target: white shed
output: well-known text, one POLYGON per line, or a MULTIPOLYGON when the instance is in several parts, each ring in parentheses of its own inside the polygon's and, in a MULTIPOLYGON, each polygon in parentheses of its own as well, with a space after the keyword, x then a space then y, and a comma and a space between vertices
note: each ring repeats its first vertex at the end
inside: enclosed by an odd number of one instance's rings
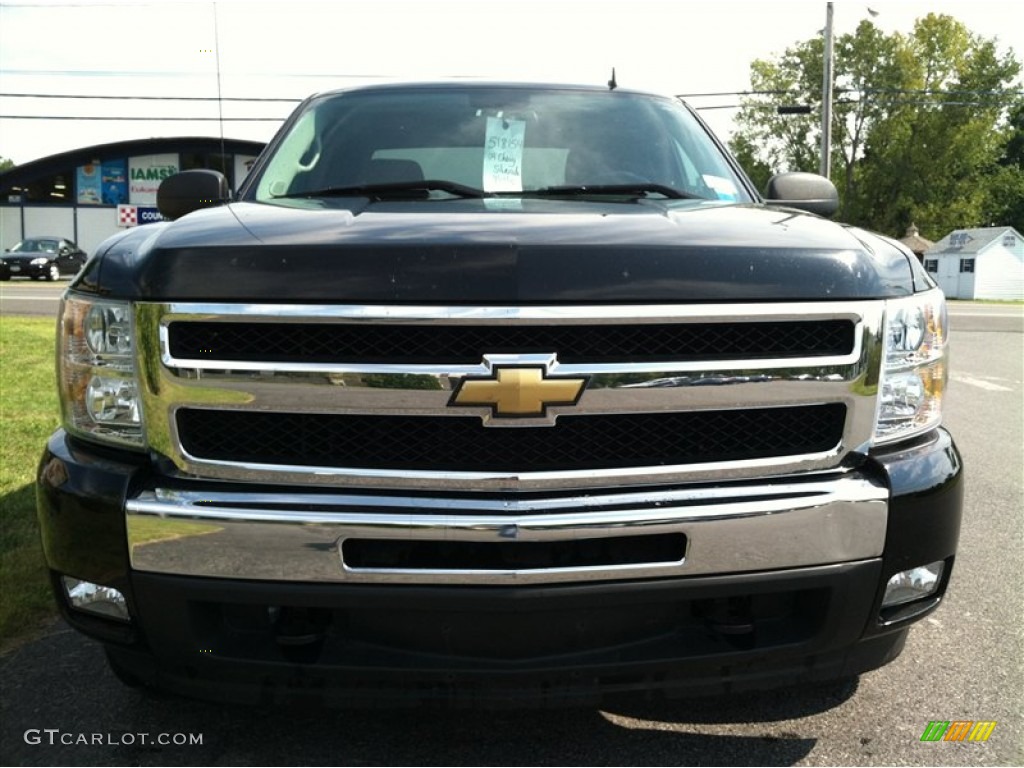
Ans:
POLYGON ((928 249, 923 258, 924 267, 936 281, 948 298, 967 299, 1024 300, 1024 237, 1012 227, 1001 227, 955 230, 928 249))

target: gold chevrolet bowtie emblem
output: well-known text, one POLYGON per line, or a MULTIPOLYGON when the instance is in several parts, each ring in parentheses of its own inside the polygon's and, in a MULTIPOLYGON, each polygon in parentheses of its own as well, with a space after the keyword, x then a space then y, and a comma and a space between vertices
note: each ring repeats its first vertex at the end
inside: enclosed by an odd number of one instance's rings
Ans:
POLYGON ((493 378, 463 378, 448 404, 455 406, 491 406, 494 417, 544 417, 548 407, 556 405, 575 405, 584 390, 587 379, 579 377, 546 377, 546 368, 538 366, 528 367, 495 367, 493 378))

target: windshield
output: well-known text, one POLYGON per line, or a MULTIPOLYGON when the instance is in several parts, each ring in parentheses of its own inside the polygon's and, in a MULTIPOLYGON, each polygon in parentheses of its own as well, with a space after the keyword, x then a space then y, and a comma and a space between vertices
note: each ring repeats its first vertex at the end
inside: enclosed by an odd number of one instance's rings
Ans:
POLYGON ((469 196, 476 190, 487 195, 528 196, 545 193, 558 195, 579 193, 636 194, 749 202, 745 187, 713 141, 685 107, 675 100, 630 92, 557 89, 476 87, 356 90, 312 99, 292 122, 244 196, 268 203, 290 197, 365 194, 369 186, 380 185, 391 193, 406 185, 424 199, 469 196))
POLYGON ((58 241, 54 240, 42 240, 32 239, 22 241, 16 244, 11 250, 13 252, 56 252, 58 248, 58 241))

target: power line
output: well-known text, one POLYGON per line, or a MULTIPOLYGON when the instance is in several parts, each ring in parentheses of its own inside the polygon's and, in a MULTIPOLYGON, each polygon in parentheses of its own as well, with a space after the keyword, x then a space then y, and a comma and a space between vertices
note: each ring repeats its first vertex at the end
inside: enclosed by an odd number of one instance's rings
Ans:
POLYGON ((27 93, 0 93, 0 97, 9 98, 20 98, 86 100, 132 100, 175 101, 210 102, 220 101, 229 102, 268 102, 297 103, 302 100, 298 98, 252 97, 229 97, 167 96, 137 95, 122 96, 108 95, 43 94, 27 93))
POLYGON ((1000 89, 974 90, 946 89, 883 89, 865 88, 861 89, 853 88, 837 88, 837 91, 846 92, 862 93, 907 94, 955 95, 990 95, 994 96, 1011 95, 1024 95, 1024 90, 1000 89))
MULTIPOLYGON (((126 78, 167 77, 171 78, 184 77, 197 78, 209 76, 212 72, 177 70, 138 70, 132 71, 116 70, 46 69, 3 69, 5 75, 33 76, 90 77, 109 77, 126 78)), ((313 78, 352 79, 401 79, 409 76, 398 73, 355 73, 343 74, 319 72, 298 72, 266 71, 260 72, 248 71, 243 73, 234 73, 231 77, 240 78, 296 78, 309 79, 313 78)), ((443 74, 439 76, 446 79, 476 79, 478 75, 449 75, 443 74)))
MULTIPOLYGON (((920 94, 937 96, 942 95, 958 96, 963 95, 975 95, 999 97, 1010 96, 1024 96, 1024 90, 1006 89, 973 90, 953 89, 916 89, 854 88, 836 87, 835 93, 886 94, 904 95, 909 94, 916 95, 920 94)), ((811 94, 808 89, 778 89, 776 90, 755 90, 724 92, 711 92, 684 94, 675 94, 679 98, 725 97, 723 96, 783 95, 801 97, 811 94)))
POLYGON ((797 92, 790 89, 779 89, 777 90, 751 90, 724 92, 706 92, 683 94, 675 94, 677 98, 719 97, 728 96, 761 95, 781 95, 797 92))
MULTIPOLYGON (((896 99, 886 100, 875 98, 879 95, 930 96, 989 96, 995 98, 1024 95, 1024 90, 910 89, 895 89, 883 88, 871 89, 837 88, 838 93, 857 94, 863 97, 856 100, 838 99, 837 103, 847 105, 868 102, 883 106, 1000 107, 1002 103, 977 99, 951 101, 896 99)), ((208 103, 270 103, 293 104, 301 102, 299 98, 277 97, 164 96, 139 95, 23 93, 2 92, 0 98, 24 98, 57 100, 148 101, 208 103)), ((207 117, 110 115, 96 116, 74 115, 32 115, 22 114, 6 115, 0 114, 0 119, 19 120, 116 121, 149 121, 202 122, 220 120, 234 122, 282 122, 285 117, 207 117)), ((810 96, 805 91, 790 89, 771 89, 765 90, 723 91, 676 94, 677 98, 694 98, 736 96, 787 96, 799 99, 810 96)), ((728 104, 694 106, 697 111, 732 110, 748 107, 777 109, 777 104, 776 103, 728 104)))
MULTIPOLYGON (((84 7, 109 7, 113 8, 124 7, 129 4, 125 2, 95 2, 92 0, 84 0, 81 2, 53 2, 41 3, 37 2, 31 3, 3 2, 1 5, 6 8, 23 8, 38 9, 84 7)), ((132 2, 131 6, 153 6, 166 5, 166 0, 155 0, 151 2, 132 2)))
POLYGON ((222 119, 226 122, 282 122, 285 117, 192 117, 170 116, 68 116, 62 115, 58 116, 38 115, 0 115, 0 119, 21 120, 56 120, 79 121, 210 121, 217 121, 222 119))
MULTIPOLYGON (((1001 108, 1003 105, 998 102, 988 101, 931 101, 909 100, 891 100, 887 101, 871 100, 864 100, 866 102, 884 106, 938 106, 942 107, 953 106, 977 106, 995 108, 1001 108)), ((850 101, 836 102, 846 104, 857 104, 862 102, 858 100, 850 101)))
MULTIPOLYGON (((274 103, 298 104, 302 98, 286 97, 250 97, 178 96, 84 94, 20 93, 4 92, 0 94, 0 98, 24 98, 57 100, 160 101, 191 102, 274 103)), ((894 89, 846 88, 838 87, 836 93, 882 94, 904 95, 908 94, 945 95, 957 96, 964 95, 977 95, 998 97, 1009 96, 1024 96, 1024 90, 955 90, 933 89, 894 89)), ((675 94, 677 98, 705 98, 732 96, 771 95, 805 96, 805 91, 790 89, 778 89, 776 90, 753 90, 722 92, 708 92, 684 94, 675 94)), ((708 106, 699 109, 729 108, 729 106, 716 107, 708 106)))
MULTIPOLYGON (((877 101, 871 100, 872 104, 890 107, 905 106, 936 106, 940 107, 957 106, 976 106, 994 108, 1002 108, 1002 104, 990 101, 945 101, 901 100, 877 101)), ((780 105, 766 103, 750 105, 729 105, 738 108, 771 109, 776 110, 780 105)), ((857 100, 837 100, 833 103, 849 106, 868 102, 857 100)), ((706 109, 729 108, 715 106, 696 109, 706 109)))
MULTIPOLYGON (((226 122, 265 122, 280 123, 284 121, 285 116, 271 117, 221 117, 199 116, 127 116, 43 115, 10 115, 0 114, 0 120, 31 120, 124 122, 137 121, 212 122, 222 120, 226 122)), ((943 101, 896 100, 881 103, 888 107, 911 106, 959 107, 983 107, 996 109, 1002 106, 998 103, 979 101, 943 101)), ((731 110, 748 108, 777 110, 778 104, 768 104, 745 105, 741 104, 726 104, 694 107, 695 111, 731 110)), ((836 104, 851 105, 861 102, 838 100, 836 104)))

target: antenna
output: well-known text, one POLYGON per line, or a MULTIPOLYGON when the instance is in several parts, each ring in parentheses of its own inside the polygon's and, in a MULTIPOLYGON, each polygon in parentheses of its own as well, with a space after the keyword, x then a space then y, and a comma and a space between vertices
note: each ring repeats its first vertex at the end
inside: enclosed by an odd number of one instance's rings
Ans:
POLYGON ((217 8, 217 4, 215 0, 212 4, 213 8, 215 44, 214 48, 216 68, 217 100, 218 104, 218 120, 220 128, 221 161, 223 173, 228 177, 228 172, 225 146, 222 91, 221 80, 221 71, 219 51, 219 30, 217 8))
POLYGON ((615 68, 613 66, 612 70, 611 79, 607 83, 609 90, 615 90, 617 87, 615 68))

